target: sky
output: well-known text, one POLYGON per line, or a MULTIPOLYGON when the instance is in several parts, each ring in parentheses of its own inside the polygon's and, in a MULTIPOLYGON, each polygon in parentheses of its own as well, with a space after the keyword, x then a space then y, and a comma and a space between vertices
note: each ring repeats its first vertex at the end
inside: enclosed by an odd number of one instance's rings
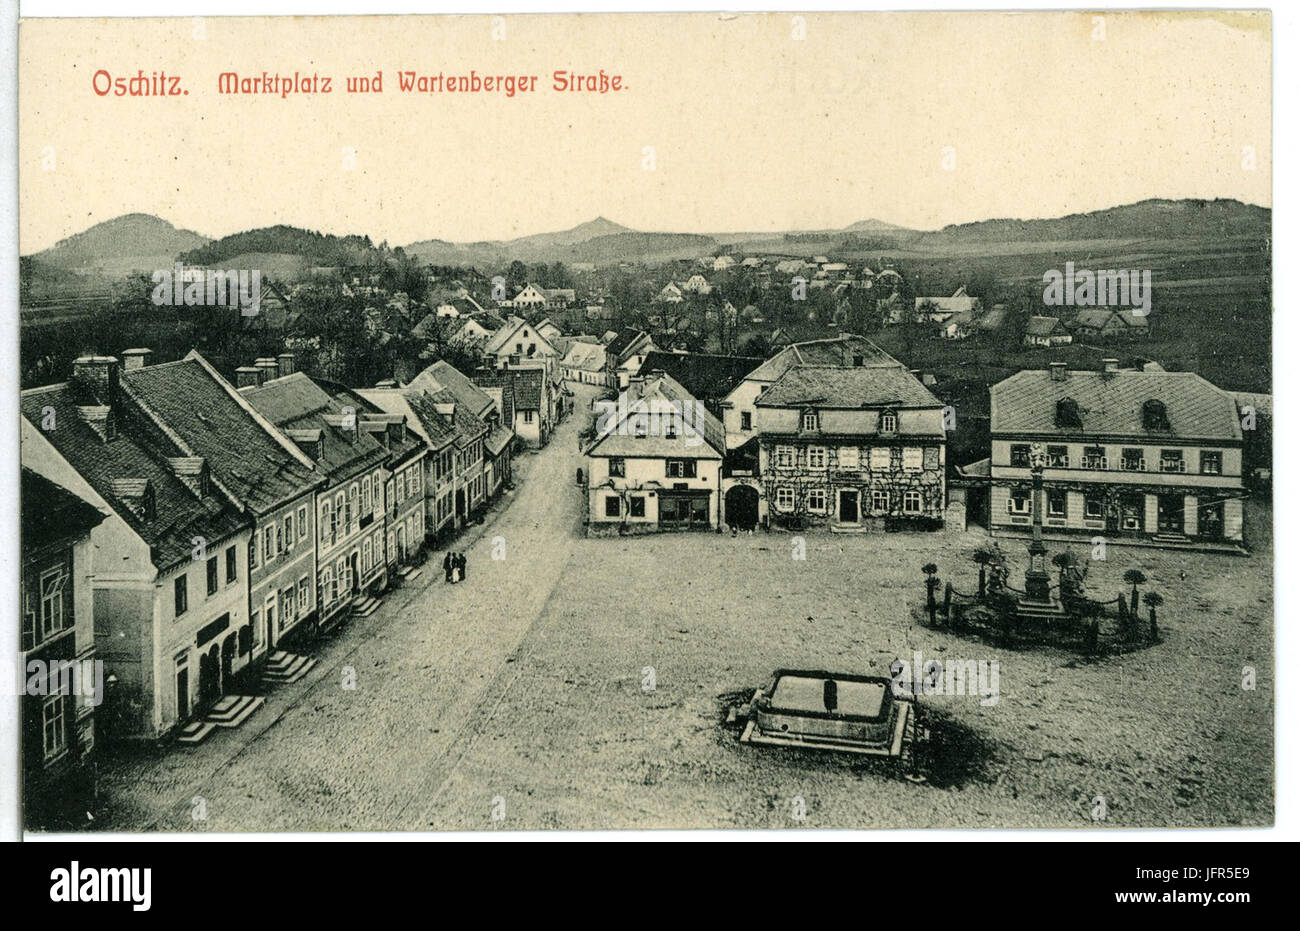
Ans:
POLYGON ((19 252, 30 255, 98 222, 141 211, 211 237, 279 223, 390 242, 499 239, 568 228, 600 215, 638 230, 711 233, 838 228, 869 217, 920 230, 987 218, 1058 216, 1156 197, 1232 198, 1271 207, 1271 32, 1268 14, 1153 13, 964 13, 591 15, 23 21, 19 35, 19 252), (402 94, 397 72, 469 74, 537 75, 536 92, 516 94, 402 94), (333 93, 295 96, 219 94, 218 75, 296 72, 332 77, 333 93), (93 86, 140 71, 180 77, 181 96, 99 96, 93 86), (605 94, 559 93, 551 88, 555 70, 620 75, 625 89, 605 94), (382 75, 383 93, 346 94, 346 77, 382 75))

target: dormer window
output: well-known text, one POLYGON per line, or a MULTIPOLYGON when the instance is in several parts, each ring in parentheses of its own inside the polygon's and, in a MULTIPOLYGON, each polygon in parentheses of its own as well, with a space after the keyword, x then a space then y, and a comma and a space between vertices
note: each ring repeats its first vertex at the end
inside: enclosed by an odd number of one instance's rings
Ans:
POLYGON ((818 430, 818 415, 816 411, 812 410, 808 410, 803 412, 801 420, 801 429, 804 431, 814 431, 818 430))
POLYGON ((1152 399, 1144 402, 1142 409, 1143 428, 1151 431, 1166 431, 1170 429, 1166 408, 1164 404, 1157 400, 1152 399))
POLYGON ((1080 410, 1076 401, 1070 398, 1064 398, 1056 402, 1055 425, 1060 428, 1081 428, 1082 426, 1080 410))
POLYGON ((897 413, 893 411, 885 411, 880 414, 879 429, 881 433, 893 433, 897 431, 898 427, 898 420, 897 413))

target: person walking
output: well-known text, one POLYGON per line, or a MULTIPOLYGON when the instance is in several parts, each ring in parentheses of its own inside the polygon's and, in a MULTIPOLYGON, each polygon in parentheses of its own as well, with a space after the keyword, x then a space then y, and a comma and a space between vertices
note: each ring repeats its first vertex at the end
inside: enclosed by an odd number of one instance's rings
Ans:
POLYGON ((445 581, 449 583, 452 581, 452 575, 453 561, 451 551, 448 551, 445 555, 443 562, 445 581))
POLYGON ((462 578, 465 578, 467 573, 467 559, 463 551, 460 555, 460 565, 462 578))

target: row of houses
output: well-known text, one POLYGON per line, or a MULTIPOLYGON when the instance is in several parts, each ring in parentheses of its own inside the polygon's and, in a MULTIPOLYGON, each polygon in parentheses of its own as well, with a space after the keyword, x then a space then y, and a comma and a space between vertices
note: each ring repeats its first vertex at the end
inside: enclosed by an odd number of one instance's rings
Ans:
POLYGON ((92 709, 101 702, 102 728, 117 737, 203 739, 217 713, 231 717, 261 701, 235 692, 283 666, 287 653, 350 617, 368 615, 389 585, 418 575, 422 548, 449 540, 512 482, 513 385, 481 387, 445 363, 436 363, 409 384, 357 390, 298 372, 291 352, 237 369, 233 384, 196 351, 177 361, 152 366, 144 349, 76 359, 68 382, 22 391, 23 532, 22 619, 24 664, 32 659, 103 661, 107 692, 88 702, 64 692, 24 700, 23 724, 33 785, 71 770, 95 742, 92 709))
POLYGON ((991 387, 991 457, 950 471, 947 439, 956 419, 915 374, 863 336, 795 343, 751 368, 700 354, 652 353, 617 400, 598 412, 596 435, 585 449, 589 522, 592 532, 822 525, 839 532, 965 525, 968 508, 995 536, 1028 533, 1031 523, 1031 450, 1043 451, 1044 523, 1048 532, 1066 537, 1092 535, 1156 545, 1238 550, 1243 546, 1243 420, 1250 421, 1232 396, 1193 373, 1121 370, 1115 360, 1105 360, 1100 371, 1067 371, 1064 364, 1019 373, 991 387))

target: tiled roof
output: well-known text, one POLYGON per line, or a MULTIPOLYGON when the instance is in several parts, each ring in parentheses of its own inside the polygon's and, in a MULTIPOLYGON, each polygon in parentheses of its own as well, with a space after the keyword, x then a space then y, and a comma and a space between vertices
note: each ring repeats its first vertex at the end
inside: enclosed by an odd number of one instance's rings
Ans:
POLYGON ((540 410, 542 402, 542 392, 544 381, 544 372, 540 369, 513 369, 508 371, 514 388, 514 402, 516 409, 529 410, 540 410))
POLYGON ((24 466, 21 473, 21 541, 25 550, 48 543, 79 536, 88 532, 103 521, 105 515, 79 496, 24 466))
POLYGON ((1059 319, 1051 316, 1031 316, 1027 322, 1025 333, 1030 336, 1047 337, 1058 333, 1063 329, 1059 319))
POLYGON ((336 399, 321 385, 299 372, 284 377, 270 380, 262 385, 240 389, 241 393, 255 409, 282 430, 320 429, 324 432, 323 456, 317 460, 318 467, 332 478, 339 479, 352 476, 374 465, 382 464, 390 454, 383 444, 363 430, 344 429, 337 424, 346 407, 352 407, 359 424, 360 414, 356 403, 336 399))
POLYGON ((106 442, 78 416, 78 398, 72 386, 64 383, 22 392, 20 404, 24 417, 39 427, 46 405, 54 409, 56 429, 42 433, 57 451, 152 549, 155 566, 162 571, 191 558, 191 537, 202 536, 212 545, 225 540, 250 524, 219 491, 200 497, 171 472, 165 458, 183 455, 158 432, 150 431, 140 414, 130 411, 126 399, 119 404, 116 439, 106 442), (135 502, 119 495, 115 483, 125 479, 148 482, 154 493, 155 508, 151 518, 133 506, 135 502))
POLYGON ((607 357, 611 357, 621 362, 625 353, 630 349, 641 339, 649 336, 644 331, 630 327, 624 327, 619 331, 614 339, 606 345, 607 357))
POLYGON ((148 367, 122 373, 120 381, 170 428, 197 455, 205 458, 213 476, 244 504, 257 512, 266 512, 322 483, 323 479, 268 432, 196 357, 148 367))
POLYGON ((722 423, 679 383, 669 376, 661 375, 632 383, 616 403, 616 416, 610 417, 602 424, 602 432, 586 449, 591 453, 598 446, 600 456, 662 455, 666 443, 672 453, 687 458, 710 458, 725 454, 725 432, 722 423), (655 402, 669 402, 675 410, 689 413, 683 436, 672 440, 662 437, 639 438, 620 426, 638 414, 655 411, 655 402), (694 443, 688 442, 694 436, 694 443))
POLYGON ((472 380, 444 360, 437 360, 409 382, 409 387, 432 391, 445 388, 453 393, 461 404, 466 405, 475 416, 482 416, 486 410, 493 406, 492 398, 479 389, 472 380))
POLYGON ((811 366, 793 366, 757 398, 756 405, 762 407, 793 407, 812 406, 831 409, 853 409, 888 406, 904 408, 938 408, 943 405, 912 375, 904 369, 884 366, 865 367, 811 366))
POLYGON ((903 365, 866 337, 854 335, 845 335, 839 337, 794 343, 788 346, 750 373, 749 379, 761 381, 774 382, 794 365, 853 366, 855 356, 861 355, 865 366, 886 366, 905 369, 903 365))
POLYGON ((455 429, 436 413, 433 400, 421 390, 394 388, 376 388, 372 389, 358 389, 357 393, 371 404, 388 413, 406 416, 406 422, 413 432, 419 436, 435 451, 455 442, 455 429))
POLYGON ((648 376, 659 370, 670 376, 692 395, 707 402, 724 398, 742 382, 753 369, 764 362, 761 358, 700 353, 675 353, 656 350, 647 354, 638 374, 648 376))
POLYGON ((1239 440, 1243 437, 1233 397, 1194 373, 1069 371, 1063 380, 1054 380, 1048 371, 1032 370, 1020 372, 991 387, 991 432, 998 434, 1070 434, 1195 439, 1239 440), (1163 402, 1170 430, 1149 432, 1143 425, 1143 404, 1149 400, 1163 402), (1083 428, 1060 428, 1055 425, 1057 401, 1069 399, 1077 402, 1083 428))
POLYGON ((579 369, 585 371, 600 371, 604 369, 606 356, 606 347, 599 344, 579 341, 575 341, 570 346, 562 362, 563 366, 579 369))

